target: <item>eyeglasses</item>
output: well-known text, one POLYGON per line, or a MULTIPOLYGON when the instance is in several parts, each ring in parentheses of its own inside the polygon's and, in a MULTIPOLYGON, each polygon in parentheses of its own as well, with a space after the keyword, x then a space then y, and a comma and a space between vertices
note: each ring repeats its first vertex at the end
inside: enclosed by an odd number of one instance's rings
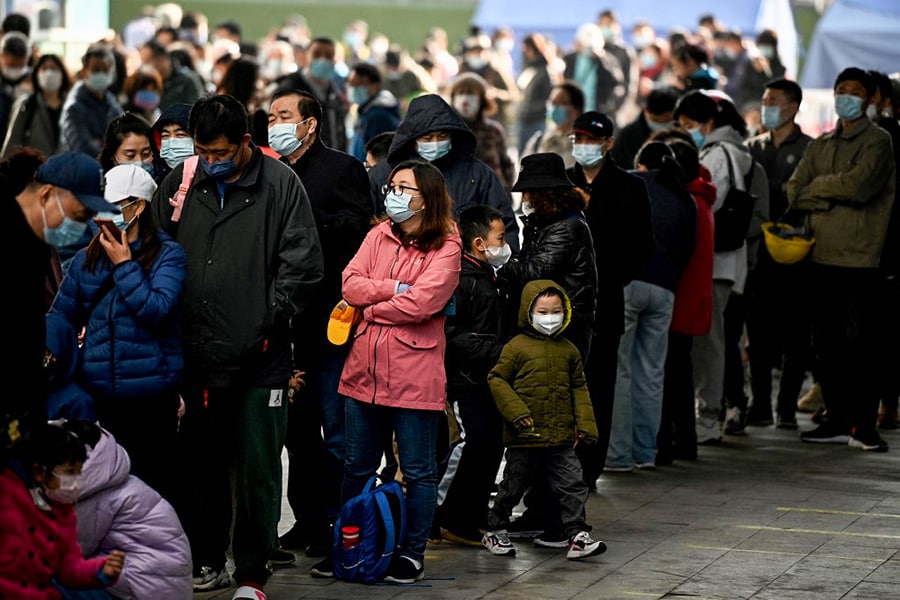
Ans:
POLYGON ((389 191, 392 192, 396 195, 400 195, 407 191, 416 192, 420 190, 417 188, 400 185, 394 185, 384 184, 381 191, 383 195, 387 195, 389 191))

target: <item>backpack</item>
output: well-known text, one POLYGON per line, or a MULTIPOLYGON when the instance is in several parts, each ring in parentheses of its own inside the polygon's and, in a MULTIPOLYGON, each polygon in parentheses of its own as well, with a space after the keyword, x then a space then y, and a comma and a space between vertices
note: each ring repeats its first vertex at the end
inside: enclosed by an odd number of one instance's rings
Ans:
POLYGON ((726 155, 730 183, 728 192, 721 206, 714 214, 714 252, 734 251, 741 248, 749 231, 757 198, 749 191, 753 180, 754 166, 752 162, 749 172, 743 176, 743 190, 737 187, 731 155, 723 143, 721 146, 726 155))
POLYGON ((406 511, 404 495, 400 483, 393 479, 385 483, 378 484, 379 475, 373 475, 361 493, 347 501, 341 509, 334 526, 333 547, 333 572, 335 577, 347 581, 374 584, 384 577, 401 542, 405 535, 406 511), (341 528, 356 525, 359 529, 359 539, 357 545, 346 549, 341 528))
POLYGON ((178 189, 169 201, 174 208, 171 218, 171 222, 178 222, 180 218, 187 193, 192 183, 199 161, 199 156, 195 155, 185 160, 184 164, 182 180, 178 189))

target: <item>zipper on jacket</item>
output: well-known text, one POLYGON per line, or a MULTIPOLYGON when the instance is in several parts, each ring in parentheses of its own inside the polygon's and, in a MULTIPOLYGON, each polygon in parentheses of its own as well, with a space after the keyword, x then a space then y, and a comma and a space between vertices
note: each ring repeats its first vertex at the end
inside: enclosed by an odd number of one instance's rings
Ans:
POLYGON ((396 250, 396 254, 395 259, 391 266, 391 268, 389 272, 389 276, 393 279, 394 275, 394 269, 397 265, 399 262, 399 257, 401 248, 399 245, 396 250))
POLYGON ((379 325, 379 329, 373 348, 372 375, 373 383, 373 387, 372 404, 374 405, 376 401, 377 391, 377 378, 376 374, 377 358, 377 346, 384 328, 379 325))

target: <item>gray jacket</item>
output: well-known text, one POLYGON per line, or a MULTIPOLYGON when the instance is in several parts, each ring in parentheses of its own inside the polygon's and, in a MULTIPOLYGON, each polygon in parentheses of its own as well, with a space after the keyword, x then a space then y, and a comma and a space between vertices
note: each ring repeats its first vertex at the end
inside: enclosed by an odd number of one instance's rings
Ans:
POLYGON ((48 156, 58 153, 59 149, 59 136, 49 109, 43 96, 40 92, 34 92, 18 98, 12 108, 7 135, 0 155, 4 159, 15 150, 23 146, 28 146, 36 149, 48 156))

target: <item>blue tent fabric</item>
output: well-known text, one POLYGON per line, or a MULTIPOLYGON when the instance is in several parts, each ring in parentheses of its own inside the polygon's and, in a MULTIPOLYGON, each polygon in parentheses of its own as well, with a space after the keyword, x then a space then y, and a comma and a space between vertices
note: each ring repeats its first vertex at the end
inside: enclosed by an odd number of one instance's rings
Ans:
POLYGON ((845 68, 853 66, 891 73, 900 70, 900 47, 897 43, 897 36, 900 31, 900 3, 895 0, 837 0, 820 19, 815 30, 801 81, 802 87, 831 89, 838 73, 845 68))
POLYGON ((769 28, 777 31, 779 38, 779 51, 789 74, 796 74, 798 38, 789 0, 746 0, 712 3, 707 0, 682 0, 665 2, 658 0, 608 0, 599 4, 586 3, 582 0, 554 0, 550 3, 540 0, 480 0, 472 22, 488 32, 499 26, 509 26, 519 40, 530 32, 542 32, 563 49, 571 48, 576 28, 585 22, 595 22, 601 10, 610 9, 615 11, 627 37, 634 23, 645 21, 651 24, 660 36, 676 29, 695 30, 701 15, 712 14, 729 28, 738 28, 745 36, 753 38, 762 29, 769 28))

